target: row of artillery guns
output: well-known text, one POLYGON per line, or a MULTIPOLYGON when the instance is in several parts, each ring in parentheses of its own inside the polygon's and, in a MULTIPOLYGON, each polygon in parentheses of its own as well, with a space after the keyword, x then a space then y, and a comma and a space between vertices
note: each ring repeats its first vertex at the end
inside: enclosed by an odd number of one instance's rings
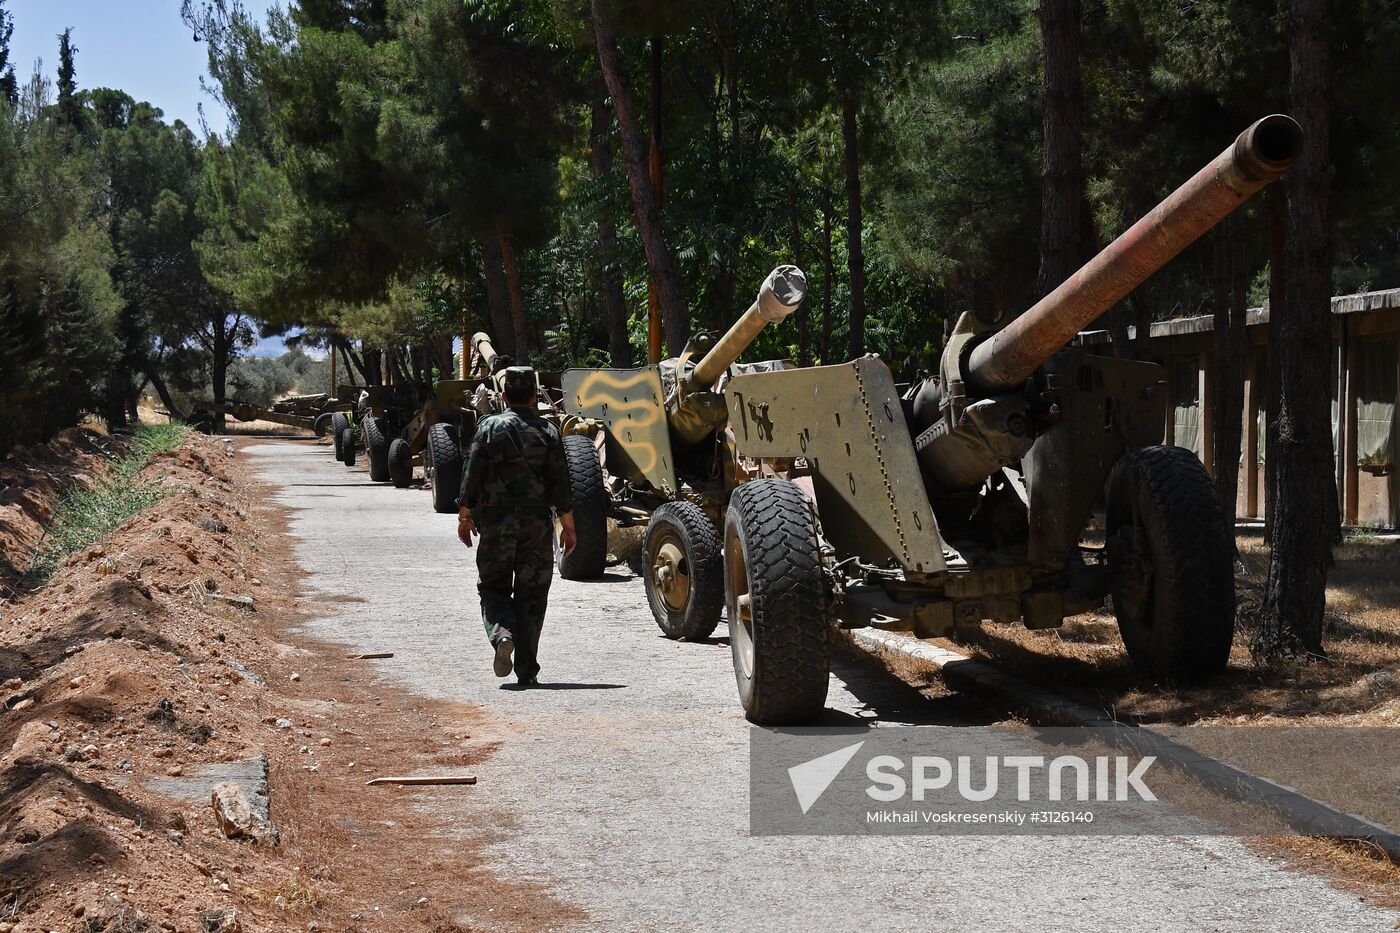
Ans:
POLYGON ((1231 529, 1200 460, 1184 449, 1162 445, 1166 403, 1162 368, 1153 363, 1091 354, 1072 346, 1075 335, 1293 164, 1304 144, 1299 126, 1278 114, 1251 125, 1221 154, 1066 281, 998 332, 964 313, 941 355, 939 372, 900 386, 874 354, 841 365, 795 368, 784 362, 736 364, 761 331, 798 310, 807 289, 804 275, 793 265, 774 270, 749 308, 724 335, 697 334, 678 358, 632 369, 573 369, 561 375, 563 412, 579 546, 560 568, 566 578, 600 577, 608 551, 608 522, 644 526, 642 571, 649 605, 662 632, 675 639, 704 640, 727 615, 736 683, 746 715, 759 724, 808 723, 824 710, 832 627, 876 626, 933 638, 988 621, 1050 629, 1070 615, 1111 606, 1133 664, 1154 682, 1200 681, 1224 670, 1235 631, 1231 529))
MULTIPOLYGON (((351 404, 327 415, 326 432, 332 436, 336 460, 353 467, 362 451, 365 456, 371 481, 407 488, 415 482, 415 469, 420 469, 432 493, 432 507, 439 513, 455 512, 466 448, 481 418, 505 410, 503 371, 515 361, 496 350, 488 334, 475 333, 468 344, 468 378, 438 380, 429 393, 412 384, 365 387, 341 386, 337 396, 345 396, 351 404)), ((537 411, 562 427, 558 374, 538 375, 537 411)))

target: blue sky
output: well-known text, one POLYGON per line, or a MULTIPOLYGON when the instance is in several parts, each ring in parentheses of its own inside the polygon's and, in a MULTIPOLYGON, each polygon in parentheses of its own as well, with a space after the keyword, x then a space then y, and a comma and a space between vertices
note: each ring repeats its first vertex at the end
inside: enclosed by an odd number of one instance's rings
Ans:
MULTIPOLYGON (((169 123, 179 119, 200 133, 199 106, 203 104, 205 121, 211 131, 222 133, 228 124, 220 106, 201 89, 200 79, 207 76, 207 44, 196 42, 180 16, 181 0, 8 0, 5 6, 15 18, 10 57, 21 83, 27 80, 37 60, 42 58, 42 69, 51 81, 56 79, 58 34, 72 26, 79 88, 111 87, 123 90, 137 100, 148 101, 163 110, 169 123)), ((262 340, 252 353, 259 356, 280 354, 285 348, 281 337, 262 340)), ((244 0, 245 7, 260 18, 275 4, 275 0, 244 0)))
MULTIPOLYGON (((111 87, 123 90, 138 100, 146 100, 165 111, 167 121, 182 120, 198 132, 198 105, 204 103, 205 118, 211 130, 222 132, 227 124, 220 107, 201 90, 199 79, 207 74, 207 45, 196 42, 180 17, 181 0, 8 0, 6 7, 14 16, 15 28, 11 44, 11 59, 21 82, 27 80, 36 59, 42 58, 44 73, 53 80, 57 64, 57 34, 72 26, 78 81, 80 88, 111 87)), ((245 0, 245 7, 261 18, 275 4, 273 0, 245 0)))

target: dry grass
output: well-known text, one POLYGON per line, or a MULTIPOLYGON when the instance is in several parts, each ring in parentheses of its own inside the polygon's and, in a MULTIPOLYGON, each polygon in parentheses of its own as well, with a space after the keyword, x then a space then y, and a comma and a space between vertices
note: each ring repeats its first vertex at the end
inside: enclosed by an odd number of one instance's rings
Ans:
POLYGON ((1099 708, 1108 709, 1126 721, 1181 723, 1280 723, 1318 725, 1393 725, 1400 721, 1400 542, 1368 538, 1339 546, 1329 584, 1326 647, 1329 659, 1276 666, 1259 666, 1249 654, 1251 616, 1266 568, 1267 553, 1257 533, 1239 535, 1241 563, 1237 577, 1241 619, 1227 673, 1206 686, 1177 689, 1152 683, 1137 673, 1128 662, 1112 614, 1100 612, 1072 617, 1060 629, 1036 632, 1017 625, 986 624, 948 641, 948 646, 991 660, 1004 669, 1099 708))
POLYGON ((1336 886, 1357 896, 1370 903, 1391 909, 1400 908, 1400 867, 1374 844, 1359 840, 1288 836, 1250 840, 1252 846, 1275 858, 1282 860, 1287 868, 1321 875, 1336 886))

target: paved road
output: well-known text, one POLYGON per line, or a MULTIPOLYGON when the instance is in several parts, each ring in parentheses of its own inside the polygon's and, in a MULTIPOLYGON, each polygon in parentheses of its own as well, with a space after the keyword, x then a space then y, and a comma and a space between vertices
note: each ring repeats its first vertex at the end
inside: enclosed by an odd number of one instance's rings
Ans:
MULTIPOLYGON (((323 446, 280 440, 244 448, 280 503, 293 509, 291 529, 313 602, 319 594, 359 597, 363 602, 328 601, 310 633, 366 650, 394 650, 381 669, 421 694, 475 703, 495 716, 501 748, 481 766, 479 792, 455 805, 479 810, 484 794, 513 829, 501 835, 493 853, 518 876, 552 881, 560 897, 587 910, 590 930, 923 930, 930 929, 1391 930, 1397 915, 1371 907, 1309 875, 1290 872, 1230 839, 1203 837, 1114 837, 1055 839, 1032 837, 753 837, 748 834, 748 731, 736 700, 727 645, 673 643, 661 637, 645 607, 641 582, 622 569, 600 583, 555 582, 542 653, 543 679, 556 689, 524 692, 503 689, 493 675, 475 600, 475 566, 455 539, 453 517, 432 514, 426 492, 372 484, 361 467, 347 471, 323 446)), ((829 703, 833 721, 868 720, 964 725, 988 721, 975 705, 954 699, 935 703, 862 668, 834 673, 829 703)), ((479 824, 481 814, 444 812, 444 823, 479 824)), ((494 916, 469 919, 496 930, 503 920, 494 916)))

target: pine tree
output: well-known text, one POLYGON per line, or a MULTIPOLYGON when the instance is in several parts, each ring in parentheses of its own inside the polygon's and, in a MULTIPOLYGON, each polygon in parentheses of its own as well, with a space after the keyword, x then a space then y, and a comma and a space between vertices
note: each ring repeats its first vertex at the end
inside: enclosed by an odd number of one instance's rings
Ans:
POLYGON ((60 119, 66 126, 76 129, 82 126, 82 106, 77 94, 75 58, 78 50, 72 43, 72 27, 59 34, 58 103, 60 119))
POLYGON ((3 7, 8 0, 0 0, 0 98, 12 105, 18 103, 18 87, 13 64, 9 61, 11 41, 14 29, 13 14, 6 12, 3 7))

